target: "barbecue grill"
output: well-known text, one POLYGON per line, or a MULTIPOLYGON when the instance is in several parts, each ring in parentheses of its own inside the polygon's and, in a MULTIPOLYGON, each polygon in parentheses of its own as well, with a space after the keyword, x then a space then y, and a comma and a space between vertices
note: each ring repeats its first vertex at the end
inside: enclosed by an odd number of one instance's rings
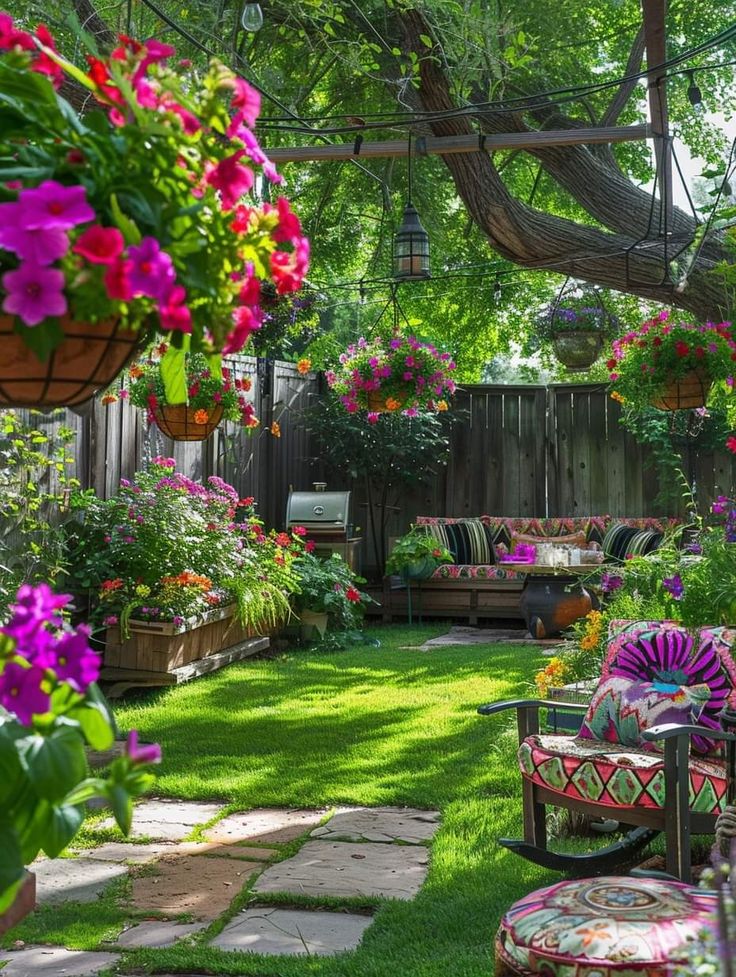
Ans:
MULTIPOLYGON (((355 572, 359 572, 359 553, 361 538, 353 535, 353 527, 350 521, 350 491, 325 491, 323 487, 311 492, 291 492, 288 498, 286 513, 287 530, 297 526, 303 526, 307 531, 307 538, 315 542, 315 554, 323 557, 338 552, 355 572)), ((314 483, 322 487, 325 483, 314 483)))

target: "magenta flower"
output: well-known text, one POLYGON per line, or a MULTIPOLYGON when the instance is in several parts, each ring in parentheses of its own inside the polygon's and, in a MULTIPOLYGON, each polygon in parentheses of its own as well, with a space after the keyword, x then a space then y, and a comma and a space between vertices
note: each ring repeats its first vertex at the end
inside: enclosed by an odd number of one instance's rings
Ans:
POLYGON ((41 684, 45 677, 44 669, 36 665, 26 667, 13 662, 6 664, 0 677, 0 705, 16 716, 21 724, 27 726, 31 724, 33 715, 43 714, 48 711, 50 703, 50 695, 41 688, 41 684))
POLYGON ((19 225, 21 208, 17 203, 0 204, 0 247, 13 252, 21 259, 39 265, 48 265, 64 256, 68 252, 69 243, 66 231, 57 228, 26 230, 19 225))
POLYGON ((375 412, 367 412, 367 419, 368 423, 372 424, 376 424, 379 419, 379 413, 375 412))
POLYGON ((669 578, 664 578, 662 582, 664 587, 671 595, 676 600, 680 600, 684 592, 684 586, 681 578, 679 574, 676 574, 669 578))
POLYGON ((67 302, 62 290, 64 286, 64 274, 59 270, 26 262, 17 269, 5 273, 2 277, 2 283, 7 292, 2 307, 5 312, 16 315, 28 326, 35 326, 49 316, 61 316, 67 311, 67 302))
POLYGON ((46 230, 55 228, 66 230, 78 225, 95 219, 95 212, 86 200, 86 189, 79 185, 67 187, 53 180, 46 180, 37 188, 23 190, 18 199, 21 206, 20 225, 25 230, 42 229, 46 230))
POLYGON ((206 180, 210 185, 220 193, 223 210, 230 210, 234 208, 241 197, 247 193, 252 187, 254 182, 253 172, 248 168, 241 165, 238 161, 245 153, 244 149, 238 151, 222 160, 207 173, 206 180))
POLYGON ((160 762, 162 753, 160 745, 156 744, 150 744, 143 746, 139 745, 137 730, 131 730, 128 735, 125 752, 134 764, 147 764, 160 762))
POLYGON ((78 692, 84 693, 90 684, 96 681, 99 675, 100 667, 100 657, 88 645, 89 630, 86 626, 80 625, 75 633, 66 633, 61 636, 56 644, 56 660, 53 668, 59 680, 65 682, 78 692))
POLYGON ((144 237, 139 246, 130 246, 127 251, 131 264, 128 278, 133 295, 148 296, 155 299, 161 304, 166 303, 174 285, 175 273, 171 257, 160 249, 159 241, 152 237, 144 237))
POLYGON ((601 578, 601 588, 604 594, 609 594, 614 592, 623 586, 624 581, 620 575, 612 574, 605 572, 601 578))
POLYGON ((255 127, 256 120, 260 112, 261 104, 260 93, 250 85, 243 78, 236 78, 234 82, 234 93, 231 106, 239 110, 238 114, 247 125, 251 128, 255 127))
POLYGON ((114 264, 121 254, 124 248, 124 240, 122 234, 117 228, 98 225, 93 225, 86 230, 77 240, 73 247, 73 251, 93 263, 108 265, 114 264))

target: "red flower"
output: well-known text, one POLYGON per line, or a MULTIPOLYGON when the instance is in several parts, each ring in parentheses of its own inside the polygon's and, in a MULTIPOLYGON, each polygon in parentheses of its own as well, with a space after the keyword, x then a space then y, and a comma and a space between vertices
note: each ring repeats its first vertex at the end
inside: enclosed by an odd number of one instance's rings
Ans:
POLYGON ((699 346, 695 348, 695 356, 700 359, 702 359, 705 355, 705 349, 701 346, 699 346))
POLYGON ((661 346, 662 344, 662 338, 658 336, 655 336, 652 342, 654 346, 661 346))
POLYGON ((684 357, 688 355, 690 351, 690 346, 685 342, 679 339, 675 344, 675 350, 678 357, 684 357))
POLYGON ((132 286, 130 282, 130 272, 133 266, 132 261, 119 258, 109 266, 104 275, 103 281, 109 298, 122 301, 129 301, 132 297, 132 286))
POLYGON ((735 454, 736 454, 736 436, 729 436, 726 441, 726 449, 735 454))
POLYGON ((116 227, 105 227, 95 224, 88 228, 78 239, 72 249, 76 253, 81 255, 92 263, 108 265, 113 264, 123 251, 124 241, 122 234, 116 227))
POLYGON ((306 552, 310 553, 314 551, 316 544, 313 540, 308 540, 305 544, 305 548, 306 552))
POLYGON ((283 532, 276 535, 275 540, 276 545, 287 548, 291 545, 291 540, 288 534, 283 532))
POLYGON ((361 597, 360 592, 355 588, 351 586, 346 589, 345 596, 352 602, 361 602, 361 597))
POLYGON ((615 369, 617 365, 617 360, 613 358, 612 358, 607 361, 606 365, 609 370, 615 369))

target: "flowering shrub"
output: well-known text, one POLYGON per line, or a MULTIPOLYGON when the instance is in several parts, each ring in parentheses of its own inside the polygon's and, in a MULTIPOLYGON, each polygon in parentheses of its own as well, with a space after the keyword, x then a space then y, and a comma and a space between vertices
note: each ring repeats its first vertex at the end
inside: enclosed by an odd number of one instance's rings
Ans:
POLYGON ((541 698, 547 698, 550 688, 559 687, 565 683, 570 676, 570 670, 565 660, 558 656, 554 656, 549 661, 547 665, 536 674, 534 680, 538 693, 541 698))
POLYGON ((368 422, 377 423, 378 413, 373 406, 371 394, 378 393, 382 411, 394 412, 402 410, 407 416, 415 416, 420 408, 441 411, 449 409, 446 397, 455 392, 455 383, 449 376, 456 367, 448 352, 440 352, 430 344, 421 343, 413 337, 395 336, 389 340, 378 337, 369 341, 362 337, 339 357, 339 369, 326 371, 327 382, 336 393, 345 409, 351 413, 361 410, 368 410, 368 422))
POLYGON ((277 624, 289 616, 288 595, 298 587, 292 564, 303 548, 300 535, 265 533, 253 510, 253 498, 240 500, 236 490, 217 476, 210 476, 204 485, 176 472, 174 459, 154 458, 147 471, 137 473, 133 481, 122 480, 118 495, 105 501, 89 493, 78 493, 72 501, 85 517, 70 541, 73 586, 94 594, 94 620, 107 626, 121 625, 124 635, 129 618, 170 621, 183 630, 190 618, 211 609, 235 603, 240 620, 246 626, 258 628, 277 624))
POLYGON ((711 381, 724 381, 732 389, 736 363, 736 341, 733 337, 730 323, 707 323, 703 325, 670 322, 669 312, 663 311, 656 317, 646 322, 637 330, 629 332, 612 343, 612 354, 607 363, 615 397, 628 405, 644 406, 662 394, 670 381, 681 379, 694 370, 700 371, 703 377, 711 381))
MULTIPOLYGON (((245 394, 251 387, 251 380, 234 378, 229 368, 223 366, 218 377, 216 369, 201 352, 185 355, 185 395, 187 405, 196 411, 195 416, 196 423, 207 424, 214 407, 222 407, 224 419, 241 423, 249 432, 257 427, 259 422, 252 404, 246 400, 245 394)), ((157 408, 171 403, 160 367, 160 356, 166 354, 167 348, 162 344, 146 359, 129 367, 129 399, 133 405, 147 410, 149 421, 155 421, 157 408)))
POLYGON ((49 31, 41 24, 33 36, 17 29, 9 15, 0 13, 0 88, 3 92, 0 179, 6 190, 0 208, 0 276, 3 311, 16 317, 24 339, 43 360, 62 339, 57 318, 67 314, 82 322, 118 317, 130 329, 192 332, 196 348, 238 351, 261 322, 261 282, 272 282, 279 296, 297 291, 307 270, 309 245, 285 197, 255 208, 240 201, 253 187, 257 167, 274 184, 282 181, 252 133, 260 107, 260 94, 215 59, 204 76, 196 78, 188 61, 172 66, 175 49, 152 38, 142 43, 125 36, 106 60, 88 54, 86 72, 60 58, 49 31), (88 89, 99 107, 80 118, 56 90, 67 76, 88 89))
POLYGON ((337 630, 346 630, 356 628, 362 619, 366 603, 373 603, 372 598, 358 587, 365 580, 354 573, 339 554, 332 554, 328 559, 321 559, 306 551, 295 560, 293 567, 298 579, 298 591, 292 600, 297 611, 307 610, 330 615, 330 624, 337 630))
POLYGON ((412 564, 427 560, 434 563, 434 569, 444 563, 450 564, 455 563, 452 554, 423 528, 412 526, 409 532, 395 542, 386 564, 386 575, 399 574, 412 564))
POLYGON ((54 594, 44 582, 37 586, 22 585, 10 609, 11 617, 0 630, 0 752, 2 759, 0 845, 3 854, 0 872, 0 914, 11 904, 23 880, 24 866, 30 864, 41 849, 53 859, 71 842, 85 818, 84 803, 95 796, 107 800, 123 833, 130 830, 133 798, 147 790, 154 778, 142 768, 161 759, 158 745, 139 746, 135 732, 130 734, 126 754, 114 760, 105 779, 88 777, 85 744, 99 750, 109 749, 114 739, 114 721, 107 705, 95 685, 101 658, 88 646, 89 629, 81 624, 75 631, 63 624, 62 616, 70 597, 54 594))

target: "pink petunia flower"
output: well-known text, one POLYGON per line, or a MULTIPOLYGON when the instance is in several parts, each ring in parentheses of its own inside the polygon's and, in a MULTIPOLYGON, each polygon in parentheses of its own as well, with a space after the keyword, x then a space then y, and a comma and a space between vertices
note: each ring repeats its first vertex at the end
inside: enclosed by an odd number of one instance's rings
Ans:
POLYGON ((223 210, 230 210, 234 208, 240 198, 246 194, 252 188, 254 181, 253 171, 237 162, 245 155, 245 150, 239 150, 222 160, 207 173, 206 182, 220 193, 223 210))
POLYGON ((0 203, 0 247, 13 252, 21 259, 39 265, 49 265, 63 257, 68 251, 69 241, 65 231, 58 228, 42 228, 31 230, 20 227, 21 208, 18 203, 0 203))
POLYGON ((133 296, 144 295, 155 299, 163 305, 167 302, 175 281, 175 271, 171 257, 161 249, 159 243, 155 238, 149 236, 143 238, 140 245, 128 247, 128 255, 132 265, 128 274, 133 296))
POLYGON ((24 230, 48 229, 57 228, 63 230, 67 230, 79 224, 94 220, 95 212, 87 201, 85 187, 78 185, 67 187, 53 180, 46 180, 37 188, 23 190, 19 196, 20 212, 20 225, 24 230))
POLYGON ((133 291, 130 279, 130 275, 134 262, 120 258, 107 268, 103 280, 109 299, 127 302, 133 297, 133 291))
POLYGON ((5 312, 16 315, 28 326, 35 326, 47 317, 63 315, 67 310, 67 302, 63 293, 64 275, 60 270, 37 265, 31 262, 26 262, 17 269, 5 273, 2 277, 2 283, 7 293, 3 301, 2 307, 5 312))
POLYGON ((104 227, 96 223, 84 231, 74 244, 72 250, 92 263, 110 265, 121 255, 124 248, 124 241, 122 233, 115 227, 104 227))
POLYGON ((185 305, 186 293, 185 289, 180 285, 176 285, 172 288, 166 303, 159 306, 159 315, 162 329, 190 333, 192 329, 192 319, 190 309, 185 305))
POLYGON ((261 100, 260 93, 242 78, 237 77, 234 81, 234 94, 232 100, 232 106, 240 111, 238 113, 250 128, 254 128, 261 108, 261 100))

